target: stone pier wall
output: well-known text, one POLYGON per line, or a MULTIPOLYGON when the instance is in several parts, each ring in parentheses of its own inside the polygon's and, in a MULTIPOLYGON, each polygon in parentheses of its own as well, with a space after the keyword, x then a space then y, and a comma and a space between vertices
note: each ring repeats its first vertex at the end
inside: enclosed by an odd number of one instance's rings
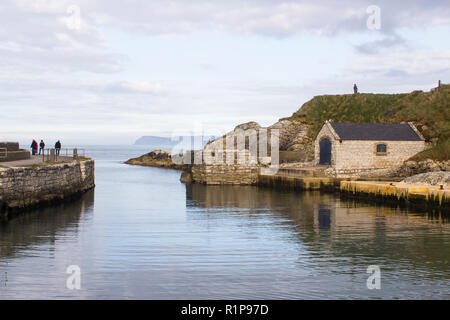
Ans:
POLYGON ((255 165, 239 165, 235 164, 229 165, 211 165, 203 164, 201 165, 193 165, 191 171, 192 182, 197 183, 201 183, 211 185, 220 185, 224 184, 235 185, 256 185, 257 181, 258 181, 259 167, 255 165))
POLYGON ((94 171, 95 165, 93 160, 86 160, 84 161, 74 161, 70 163, 45 166, 41 167, 5 168, 0 168, 0 212, 4 215, 8 215, 8 212, 15 211, 39 205, 46 203, 60 201, 82 193, 95 187, 95 178, 94 171))
POLYGON ((202 164, 193 164, 190 169, 191 182, 212 185, 256 185, 258 180, 258 175, 262 166, 261 162, 266 164, 270 162, 270 157, 258 157, 255 155, 252 156, 249 150, 208 150, 196 155, 202 159, 202 164))

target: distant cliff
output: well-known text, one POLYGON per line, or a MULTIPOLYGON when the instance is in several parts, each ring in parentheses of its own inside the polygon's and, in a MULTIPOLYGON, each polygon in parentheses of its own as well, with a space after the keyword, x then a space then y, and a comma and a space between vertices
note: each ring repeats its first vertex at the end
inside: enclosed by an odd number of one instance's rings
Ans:
POLYGON ((173 138, 169 137, 151 136, 144 136, 135 141, 135 145, 142 145, 151 146, 155 148, 162 149, 170 149, 180 143, 190 138, 192 142, 196 139, 198 139, 198 141, 202 141, 202 147, 210 140, 215 138, 211 136, 181 136, 173 138))

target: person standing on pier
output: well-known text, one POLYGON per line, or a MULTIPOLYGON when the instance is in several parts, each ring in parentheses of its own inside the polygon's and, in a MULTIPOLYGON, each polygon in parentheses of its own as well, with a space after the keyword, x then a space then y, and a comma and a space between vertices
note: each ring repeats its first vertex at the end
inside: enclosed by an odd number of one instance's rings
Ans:
POLYGON ((41 155, 41 150, 43 154, 44 152, 45 144, 43 140, 41 139, 39 146, 39 155, 41 155))
POLYGON ((56 155, 59 156, 61 147, 61 143, 59 139, 55 144, 56 155))
POLYGON ((38 142, 37 144, 36 140, 33 139, 32 143, 30 147, 32 152, 32 155, 36 155, 38 148, 38 142))

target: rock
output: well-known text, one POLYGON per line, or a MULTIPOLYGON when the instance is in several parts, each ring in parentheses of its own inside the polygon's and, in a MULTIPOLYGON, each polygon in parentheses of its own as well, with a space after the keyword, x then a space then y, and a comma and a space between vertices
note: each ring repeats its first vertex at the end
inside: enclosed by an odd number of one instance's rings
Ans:
POLYGON ((304 151, 309 153, 310 158, 314 156, 313 143, 312 139, 308 137, 309 126, 301 121, 297 121, 282 119, 273 125, 268 128, 271 129, 276 129, 280 130, 280 150, 285 151, 304 151))
POLYGON ((192 176, 191 172, 185 171, 183 171, 181 175, 180 180, 183 183, 192 183, 192 176))
POLYGON ((155 150, 151 152, 137 158, 130 159, 124 163, 132 165, 148 166, 166 168, 172 169, 183 170, 186 168, 186 165, 182 164, 175 163, 172 159, 173 155, 171 152, 163 150, 155 150))
POLYGON ((450 171, 450 160, 444 161, 436 161, 429 159, 422 161, 418 162, 414 161, 406 161, 400 168, 398 174, 401 176, 410 176, 422 173, 431 172, 450 171))
MULTIPOLYGON (((279 134, 279 149, 282 151, 292 151, 301 152, 302 154, 298 161, 307 162, 313 160, 314 156, 314 149, 313 140, 308 135, 309 126, 303 122, 298 120, 292 120, 282 119, 271 126, 264 128, 255 122, 250 122, 238 125, 235 129, 227 134, 236 136, 243 131, 250 130, 255 130, 259 134, 262 129, 267 129, 267 140, 268 150, 271 150, 270 141, 270 135, 274 134, 274 130, 278 130, 279 134)), ((206 150, 219 149, 220 147, 225 145, 225 140, 221 141, 224 137, 221 137, 207 144, 205 148, 206 150)), ((259 136, 260 140, 265 136, 259 136)), ((248 145, 246 145, 246 149, 248 149, 248 145)))
POLYGON ((438 185, 450 185, 450 172, 446 171, 438 171, 436 172, 431 172, 414 175, 403 180, 402 182, 407 183, 416 184, 438 185))
POLYGON ((235 127, 234 131, 235 131, 239 129, 246 131, 245 130, 253 129, 257 130, 261 128, 261 126, 256 122, 252 121, 250 122, 246 122, 248 123, 241 124, 235 127))

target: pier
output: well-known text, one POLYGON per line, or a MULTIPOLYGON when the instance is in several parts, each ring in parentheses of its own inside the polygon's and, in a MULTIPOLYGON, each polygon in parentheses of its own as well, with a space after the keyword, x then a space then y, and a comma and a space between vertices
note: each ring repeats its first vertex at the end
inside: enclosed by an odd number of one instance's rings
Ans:
POLYGON ((318 177, 318 174, 310 170, 303 169, 298 172, 290 169, 291 170, 280 170, 276 175, 258 175, 258 185, 264 187, 269 187, 274 189, 291 191, 300 190, 317 190, 340 193, 342 197, 347 197, 395 203, 414 207, 429 208, 436 208, 450 212, 450 185, 444 185, 434 186, 422 184, 408 184, 397 181, 363 181, 347 178, 318 177))
POLYGON ((0 219, 8 218, 12 214, 32 208, 71 199, 95 187, 95 179, 94 175, 95 165, 93 160, 84 156, 79 156, 78 149, 71 149, 61 150, 60 155, 56 154, 55 149, 50 149, 44 154, 32 156, 29 155, 23 159, 12 161, 4 161, 0 162, 0 219))

